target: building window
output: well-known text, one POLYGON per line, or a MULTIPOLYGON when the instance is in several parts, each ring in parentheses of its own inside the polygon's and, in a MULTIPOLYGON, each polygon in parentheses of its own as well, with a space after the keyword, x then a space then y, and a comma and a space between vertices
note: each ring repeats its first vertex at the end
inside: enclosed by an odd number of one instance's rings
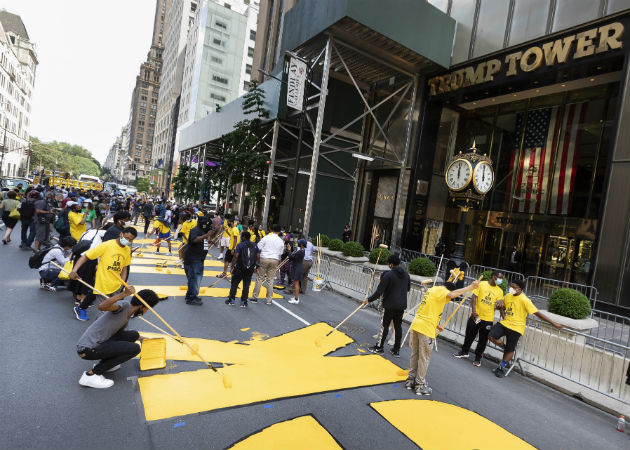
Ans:
POLYGON ((250 39, 255 41, 256 37, 256 31, 254 30, 250 30, 250 39))
POLYGON ((252 65, 250 64, 246 64, 246 74, 251 74, 252 70, 252 65))
POLYGON ((210 97, 213 99, 218 100, 224 102, 226 101, 226 97, 223 96, 218 94, 212 93, 211 92, 210 97))
POLYGON ((248 47, 248 57, 253 57, 254 55, 254 48, 252 47, 248 47))
POLYGON ((213 44, 218 46, 222 46, 223 44, 222 40, 217 38, 213 38, 213 44))
POLYGON ((218 64, 222 64, 223 62, 224 61, 220 58, 216 56, 211 56, 211 61, 218 64))
POLYGON ((243 84, 243 89, 247 91, 249 90, 249 81, 244 81, 243 84))
POLYGON ((215 27, 222 29, 227 31, 227 27, 226 23, 222 22, 218 20, 216 20, 215 23, 215 27))
POLYGON ((217 82, 223 84, 227 85, 229 82, 229 80, 227 78, 219 76, 215 74, 213 74, 212 79, 217 82))
POLYGON ((231 9, 231 5, 227 3, 224 3, 224 7, 228 8, 226 9, 231 9))

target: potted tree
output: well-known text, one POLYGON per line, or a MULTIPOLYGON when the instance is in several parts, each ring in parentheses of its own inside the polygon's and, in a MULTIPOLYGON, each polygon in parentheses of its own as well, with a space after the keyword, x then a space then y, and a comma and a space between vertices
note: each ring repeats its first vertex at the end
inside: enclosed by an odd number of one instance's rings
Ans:
POLYGON ((322 248, 322 253, 331 256, 337 257, 341 257, 342 253, 343 241, 339 239, 332 239, 329 243, 327 248, 322 248))
POLYGON ((408 266, 408 270, 411 280, 415 282, 420 283, 428 279, 432 279, 436 275, 437 269, 435 265, 430 259, 423 257, 413 259, 408 266))
POLYGON ((350 241, 343 244, 342 248, 342 252, 343 258, 347 261, 358 263, 363 263, 368 261, 368 259, 364 254, 365 251, 363 246, 358 242, 354 241, 350 241))
POLYGON ((389 270, 388 259, 391 254, 389 250, 384 248, 374 248, 370 253, 368 258, 369 262, 364 263, 365 266, 378 271, 385 271, 389 270), (379 256, 379 251, 380 253, 380 259, 379 256), (377 262, 377 257, 378 259, 378 265, 377 262))
POLYGON ((548 310, 541 310, 541 312, 554 321, 568 328, 578 331, 587 331, 598 326, 598 322, 590 317, 591 311, 591 306, 587 297, 579 291, 568 288, 559 288, 552 293, 548 300, 548 310))

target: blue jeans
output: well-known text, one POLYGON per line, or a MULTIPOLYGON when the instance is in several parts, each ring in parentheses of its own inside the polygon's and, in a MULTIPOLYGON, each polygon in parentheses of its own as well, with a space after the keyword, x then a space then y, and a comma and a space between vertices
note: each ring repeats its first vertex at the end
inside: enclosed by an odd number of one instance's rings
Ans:
POLYGON ((204 266, 204 260, 198 261, 191 261, 184 264, 184 269, 187 277, 188 283, 188 289, 185 296, 185 300, 190 300, 198 297, 199 291, 203 276, 204 266))
POLYGON ((63 281, 58 278, 59 272, 60 274, 60 269, 55 268, 50 268, 44 269, 39 271, 40 277, 47 283, 51 285, 56 287, 64 285, 63 281))

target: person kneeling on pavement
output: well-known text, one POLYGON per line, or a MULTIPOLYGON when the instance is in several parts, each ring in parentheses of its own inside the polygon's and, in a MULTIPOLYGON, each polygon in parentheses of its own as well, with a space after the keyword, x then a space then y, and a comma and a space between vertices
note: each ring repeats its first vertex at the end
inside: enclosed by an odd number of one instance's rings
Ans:
POLYGON ((394 254, 387 259, 391 270, 384 273, 381 277, 380 282, 375 292, 362 303, 364 305, 377 299, 382 295, 383 297, 383 314, 379 342, 368 349, 374 353, 383 353, 383 346, 386 341, 390 324, 392 320, 394 324, 395 342, 391 352, 395 357, 399 357, 399 353, 402 336, 402 322, 404 310, 407 308, 407 294, 410 289, 410 278, 408 273, 404 269, 400 267, 400 259, 398 255, 394 254))
POLYGON ((59 241, 58 245, 53 246, 46 254, 42 260, 42 264, 39 269, 40 279, 40 288, 50 291, 56 291, 57 287, 63 285, 63 281, 58 277, 61 270, 53 265, 52 262, 53 262, 62 267, 68 262, 71 257, 71 249, 76 244, 76 240, 70 236, 64 236, 59 241))
POLYGON ((409 366, 408 377, 405 383, 405 389, 415 390, 416 395, 429 395, 433 392, 426 382, 426 375, 430 361, 431 353, 440 319, 445 305, 453 299, 478 288, 480 281, 475 281, 467 287, 456 289, 456 281, 459 276, 458 272, 451 271, 451 276, 443 286, 434 286, 425 293, 411 326, 409 341, 412 351, 409 366))
MULTIPOLYGON (((119 369, 121 364, 140 354, 141 347, 134 342, 144 340, 136 330, 126 330, 129 319, 144 314, 148 309, 135 297, 128 301, 123 301, 125 297, 135 294, 134 286, 128 286, 120 293, 108 298, 99 305, 98 309, 105 312, 94 323, 89 326, 77 342, 77 352, 79 357, 86 360, 101 360, 90 370, 83 373, 79 380, 79 385, 96 388, 108 388, 114 385, 114 381, 103 377, 105 373, 112 372, 119 369)), ((154 307, 160 300, 154 291, 146 289, 137 293, 149 306, 154 307)))

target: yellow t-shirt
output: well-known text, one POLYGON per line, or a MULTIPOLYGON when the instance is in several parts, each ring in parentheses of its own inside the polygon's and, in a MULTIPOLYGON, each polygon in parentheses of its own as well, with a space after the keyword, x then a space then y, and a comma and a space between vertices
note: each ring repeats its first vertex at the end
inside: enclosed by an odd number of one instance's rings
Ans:
POLYGON ((227 238, 231 237, 231 230, 227 222, 224 222, 222 226, 223 230, 222 238, 223 237, 227 237, 227 238))
POLYGON ((169 226, 163 223, 158 220, 154 220, 153 227, 156 231, 162 234, 166 234, 166 233, 170 232, 170 230, 169 226))
POLYGON ((233 251, 236 247, 240 240, 240 233, 239 229, 235 226, 230 230, 231 234, 230 237, 231 237, 229 249, 233 251))
POLYGON ((503 298, 503 291, 499 286, 495 285, 494 287, 490 285, 488 281, 481 281, 478 288, 473 291, 473 294, 477 297, 475 305, 476 312, 481 320, 492 322, 494 319, 495 303, 503 298))
POLYGON ((255 230, 251 229, 246 230, 250 233, 250 241, 252 242, 256 242, 256 235, 255 230))
POLYGON ((70 226, 70 233, 73 238, 79 241, 81 236, 86 230, 86 225, 84 222, 83 224, 79 223, 83 220, 83 214, 71 211, 68 215, 68 218, 70 226))
POLYGON ((504 302, 506 315, 506 318, 500 321, 502 325, 523 335, 526 325, 526 319, 528 314, 533 314, 539 311, 537 308, 525 294, 522 293, 519 295, 506 294, 504 302))
POLYGON ((182 224, 181 231, 183 238, 183 243, 186 243, 188 240, 189 234, 191 230, 197 226, 197 220, 193 219, 189 219, 182 224))
POLYGON ((131 249, 127 246, 121 247, 116 240, 109 240, 83 253, 87 258, 93 260, 100 257, 97 268, 94 288, 106 294, 111 294, 117 291, 121 286, 121 281, 112 273, 114 272, 121 276, 123 268, 130 265, 131 259, 131 249))
POLYGON ((424 335, 430 338, 436 338, 436 329, 439 323, 444 307, 451 299, 447 297, 450 291, 445 286, 436 286, 428 290, 425 294, 419 307, 414 320, 411 326, 411 329, 424 335))

